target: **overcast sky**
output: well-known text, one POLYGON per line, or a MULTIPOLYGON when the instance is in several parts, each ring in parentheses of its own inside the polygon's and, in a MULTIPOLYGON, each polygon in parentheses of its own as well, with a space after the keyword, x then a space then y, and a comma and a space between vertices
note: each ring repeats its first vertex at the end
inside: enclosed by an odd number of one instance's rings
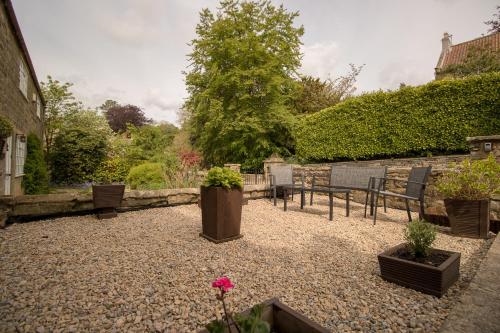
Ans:
MULTIPOLYGON (((121 103, 129 103, 141 106, 150 118, 175 122, 177 111, 186 95, 182 72, 187 66, 186 55, 191 50, 187 44, 193 38, 199 11, 206 7, 215 9, 219 1, 205 0, 43 0, 13 0, 16 13, 39 80, 44 81, 47 75, 74 83, 73 92, 89 107, 99 106, 105 99, 114 99, 121 103)), ((365 65, 357 84, 358 92, 397 88, 401 82, 416 85, 430 81, 441 50, 441 39, 444 32, 452 34, 454 44, 479 37, 487 32, 487 26, 482 22, 491 19, 498 1, 490 0, 361 0, 356 1, 338 0, 285 0, 272 2, 278 4, 283 3, 288 10, 301 12, 296 25, 304 25, 303 48, 304 54, 302 72, 324 78, 339 76, 348 70, 348 64, 365 65)))

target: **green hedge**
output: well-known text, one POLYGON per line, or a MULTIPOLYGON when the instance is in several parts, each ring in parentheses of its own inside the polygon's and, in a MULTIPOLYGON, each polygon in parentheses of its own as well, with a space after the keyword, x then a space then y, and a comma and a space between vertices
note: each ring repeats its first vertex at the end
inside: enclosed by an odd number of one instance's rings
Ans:
POLYGON ((25 194, 43 194, 48 193, 48 175, 43 150, 42 143, 38 137, 35 134, 31 133, 27 136, 27 154, 24 166, 24 176, 22 180, 22 184, 25 194))
POLYGON ((418 87, 406 87, 394 92, 377 92, 361 95, 301 119, 295 130, 296 152, 299 158, 310 161, 325 161, 367 159, 389 157, 417 156, 432 153, 456 153, 468 151, 467 136, 500 134, 500 72, 460 79, 435 81, 418 87))

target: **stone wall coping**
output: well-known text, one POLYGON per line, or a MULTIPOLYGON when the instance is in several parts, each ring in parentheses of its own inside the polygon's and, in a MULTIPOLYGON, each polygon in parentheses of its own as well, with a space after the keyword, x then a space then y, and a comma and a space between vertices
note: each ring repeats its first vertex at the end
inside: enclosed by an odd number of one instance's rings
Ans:
POLYGON ((467 142, 481 141, 496 140, 500 140, 500 134, 497 135, 483 136, 468 137, 466 138, 467 142))

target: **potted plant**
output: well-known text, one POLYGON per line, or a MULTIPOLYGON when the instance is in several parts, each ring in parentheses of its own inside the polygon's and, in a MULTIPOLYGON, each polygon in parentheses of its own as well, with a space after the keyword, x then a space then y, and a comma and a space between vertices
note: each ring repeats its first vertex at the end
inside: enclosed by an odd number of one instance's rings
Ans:
POLYGON ((127 170, 121 161, 116 158, 112 158, 103 163, 96 172, 94 179, 99 183, 92 185, 93 202, 94 207, 97 211, 97 217, 100 219, 112 218, 117 216, 117 212, 116 209, 120 207, 124 193, 125 187, 123 180, 127 173, 127 170))
POLYGON ((200 194, 201 198, 200 202, 202 213, 202 229, 201 236, 213 242, 218 243, 233 240, 242 237, 240 233, 243 192, 242 189, 242 178, 240 173, 227 168, 214 167, 208 171, 204 184, 200 188, 200 194))
POLYGON ((12 133, 13 127, 11 122, 6 118, 2 116, 0 116, 0 158, 4 159, 4 149, 5 143, 7 138, 12 135, 12 133))
POLYGON ((429 223, 422 221, 416 221, 408 224, 405 231, 405 239, 407 242, 396 246, 378 255, 378 259, 382 278, 388 281, 429 294, 441 297, 452 284, 458 280, 460 263, 460 253, 431 248, 431 246, 436 236, 435 226, 429 223))
POLYGON ((445 197, 444 201, 446 210, 449 220, 452 234, 473 237, 487 238, 489 230, 489 217, 490 199, 492 195, 500 193, 500 164, 496 162, 494 157, 491 153, 487 159, 473 161, 466 159, 458 166, 456 171, 444 173, 438 180, 437 188, 445 197))
POLYGON ((234 316, 229 311, 225 299, 225 294, 235 286, 228 277, 222 277, 212 282, 212 287, 217 288, 219 292, 216 298, 222 302, 224 314, 222 319, 213 321, 206 325, 206 328, 199 333, 266 333, 272 332, 279 333, 326 333, 330 331, 313 322, 301 314, 295 311, 282 303, 276 298, 268 300, 234 316))

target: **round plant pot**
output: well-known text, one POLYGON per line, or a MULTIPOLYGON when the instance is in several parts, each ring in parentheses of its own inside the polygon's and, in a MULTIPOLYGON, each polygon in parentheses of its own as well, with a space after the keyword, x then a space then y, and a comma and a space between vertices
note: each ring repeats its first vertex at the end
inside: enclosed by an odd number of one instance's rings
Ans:
POLYGON ((489 229, 489 214, 490 202, 488 199, 482 200, 469 200, 445 199, 444 202, 452 233, 456 235, 477 238, 487 238, 489 229))
POLYGON ((201 236, 213 242, 218 243, 237 239, 243 237, 240 233, 243 193, 241 189, 227 189, 220 187, 209 187, 201 186, 200 191, 201 198, 200 202, 202 213, 202 231, 201 236))

